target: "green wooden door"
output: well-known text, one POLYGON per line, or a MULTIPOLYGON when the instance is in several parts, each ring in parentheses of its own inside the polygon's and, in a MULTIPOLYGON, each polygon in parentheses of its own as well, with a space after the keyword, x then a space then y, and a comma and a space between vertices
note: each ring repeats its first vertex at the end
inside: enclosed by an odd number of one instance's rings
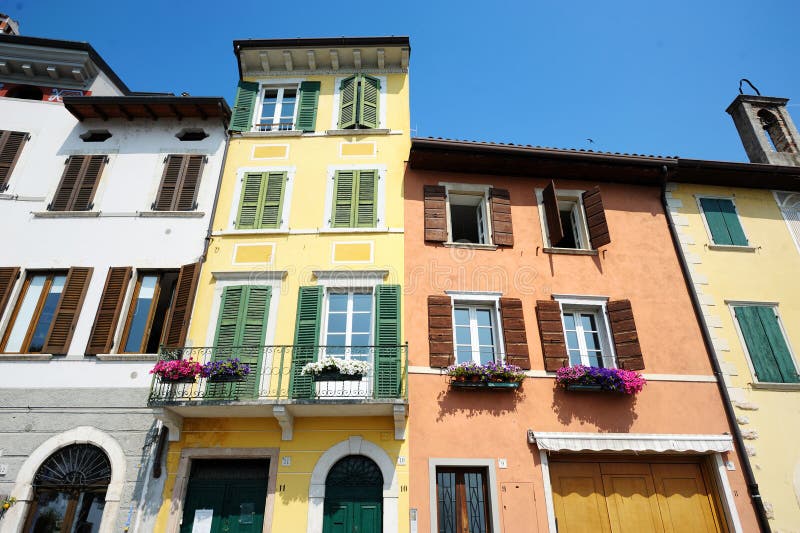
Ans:
POLYGON ((380 502, 349 501, 328 501, 327 496, 324 511, 323 533, 379 533, 383 530, 381 526, 382 516, 382 506, 380 502))
POLYGON ((383 478, 377 465, 371 460, 363 456, 351 455, 340 460, 330 470, 326 480, 326 486, 323 525, 323 533, 380 533, 382 529, 382 496, 383 478))

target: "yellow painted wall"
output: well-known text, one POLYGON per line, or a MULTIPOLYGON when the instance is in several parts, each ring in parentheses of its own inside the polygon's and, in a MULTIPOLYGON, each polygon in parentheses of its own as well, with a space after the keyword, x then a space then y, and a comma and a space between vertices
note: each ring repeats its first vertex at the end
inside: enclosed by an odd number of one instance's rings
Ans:
POLYGON ((797 531, 800 524, 800 447, 797 434, 800 423, 800 390, 754 389, 752 384, 755 379, 748 363, 743 342, 738 335, 733 314, 725 301, 775 302, 796 361, 800 353, 800 255, 771 191, 678 184, 672 192, 673 212, 678 215, 676 220, 684 251, 690 263, 695 284, 699 291, 725 377, 747 445, 755 455, 750 456, 764 502, 774 510, 774 518, 771 522, 774 531, 797 531), (706 230, 695 195, 732 197, 748 240, 754 251, 711 250, 709 246, 712 242, 706 230))

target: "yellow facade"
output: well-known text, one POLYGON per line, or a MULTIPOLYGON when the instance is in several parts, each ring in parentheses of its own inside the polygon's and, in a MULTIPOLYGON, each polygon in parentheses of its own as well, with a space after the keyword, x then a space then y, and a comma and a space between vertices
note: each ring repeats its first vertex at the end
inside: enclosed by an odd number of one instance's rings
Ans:
MULTIPOLYGON (((243 80, 265 84, 278 83, 321 82, 314 132, 234 132, 229 143, 207 257, 202 266, 188 334, 187 346, 213 346, 221 295, 220 280, 233 275, 257 285, 262 277, 273 284, 269 318, 276 321, 267 327, 266 345, 291 345, 294 341, 299 286, 319 284, 318 272, 379 271, 382 284, 402 284, 403 274, 403 221, 402 178, 410 144, 408 75, 405 68, 363 66, 361 72, 381 78, 381 125, 374 131, 336 131, 339 80, 356 70, 347 64, 348 50, 340 48, 340 71, 321 74, 273 71, 253 76, 243 71, 243 80), (329 224, 333 171, 346 168, 379 169, 377 228, 331 229, 329 224), (282 171, 287 173, 283 213, 288 216, 279 229, 237 230, 236 225, 244 172, 282 171)), ((398 402, 376 409, 355 401, 334 412, 311 403, 302 413, 295 413, 288 439, 277 417, 269 414, 276 404, 292 411, 292 402, 286 396, 288 375, 281 376, 279 359, 273 357, 271 382, 260 387, 284 391, 282 398, 262 400, 263 411, 257 406, 227 405, 208 412, 201 407, 183 409, 180 439, 170 444, 167 454, 167 476, 156 531, 174 531, 174 508, 182 493, 174 489, 182 457, 192 449, 240 450, 245 449, 277 449, 280 458, 272 503, 272 519, 263 531, 281 532, 314 530, 308 522, 311 475, 326 450, 357 437, 382 449, 395 466, 394 480, 399 492, 397 502, 398 532, 408 531, 407 468, 408 442, 398 429, 408 411, 403 404, 398 418, 398 402), (285 380, 278 388, 277 379, 285 380)), ((365 62, 371 50, 362 46, 365 62)), ((301 48, 299 57, 304 58, 307 50, 301 48)))
POLYGON ((670 203, 673 216, 716 350, 761 493, 771 519, 772 531, 797 531, 800 523, 800 450, 796 436, 800 415, 800 386, 796 384, 776 384, 758 383, 730 305, 743 302, 775 305, 796 365, 800 354, 800 282, 800 251, 794 241, 772 191, 766 190, 682 184, 672 184, 670 203), (698 204, 698 197, 732 198, 749 247, 715 249, 698 204))

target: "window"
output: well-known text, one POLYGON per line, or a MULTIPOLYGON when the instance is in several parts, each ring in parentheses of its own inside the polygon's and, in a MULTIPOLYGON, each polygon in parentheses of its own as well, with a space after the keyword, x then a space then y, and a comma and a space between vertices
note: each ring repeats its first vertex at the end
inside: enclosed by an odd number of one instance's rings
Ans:
POLYGON ((176 134, 176 138, 177 138, 182 142, 189 142, 202 141, 210 135, 200 128, 184 128, 176 134))
POLYGON ((487 472, 484 468, 436 467, 436 486, 438 533, 490 533, 492 522, 487 484, 487 472))
POLYGON ((425 240, 430 242, 455 243, 500 246, 513 246, 513 230, 510 195, 508 190, 485 185, 444 183, 439 185, 423 185, 424 205, 424 220, 425 240))
POLYGON ((196 200, 200 181, 206 157, 202 155, 168 155, 165 160, 164 171, 158 191, 156 200, 151 207, 156 211, 190 211, 196 209, 196 200))
POLYGON ((758 382, 779 383, 800 383, 800 377, 778 317, 777 310, 774 306, 756 305, 734 305, 733 310, 758 382))
POLYGON ((163 342, 165 321, 173 298, 178 276, 178 270, 159 272, 140 272, 137 279, 122 337, 120 353, 157 353, 160 346, 163 342))
POLYGON ((295 123, 295 114, 298 92, 297 87, 290 87, 268 88, 263 89, 260 117, 256 125, 256 131, 269 131, 290 130, 294 129, 295 123))
POLYGON ((463 305, 456 303, 453 310, 454 322, 454 331, 456 362, 459 363, 472 361, 483 364, 492 361, 500 361, 496 330, 496 311, 494 307, 483 306, 463 305))
POLYGON ((595 307, 562 306, 562 318, 570 366, 579 365, 614 368, 615 364, 607 333, 603 310, 595 307))
POLYGON ((8 182, 20 155, 23 147, 28 138, 27 132, 7 131, 0 130, 0 193, 7 189, 8 182))
POLYGON ((236 229, 275 229, 280 228, 282 221, 283 198, 286 180, 286 172, 265 172, 261 173, 246 173, 243 179, 242 191, 236 225, 236 229))
POLYGON ((78 136, 85 142, 89 142, 91 143, 98 142, 103 142, 112 137, 112 134, 107 130, 90 130, 78 136))
POLYGON ((737 213, 733 200, 726 198, 711 198, 705 197, 699 198, 699 202, 706 224, 714 245, 741 246, 748 246, 748 242, 737 213))
POLYGON ((3 342, 3 351, 9 353, 38 353, 42 352, 55 316, 57 308, 63 292, 67 276, 67 272, 40 272, 30 274, 26 279, 13 314, 3 342))
POLYGON ((552 180, 545 189, 536 191, 540 208, 540 216, 543 228, 545 248, 556 249, 579 249, 588 250, 595 249, 610 243, 610 239, 603 202, 598 187, 588 191, 566 190, 557 190, 552 180))
POLYGON ((448 197, 450 216, 450 234, 451 242, 479 244, 488 244, 487 205, 485 194, 461 194, 448 192, 448 197))
POLYGON ((379 116, 380 80, 370 76, 358 74, 341 80, 340 89, 339 129, 378 128, 380 123, 379 116))
POLYGON ((335 172, 334 181, 332 214, 330 222, 331 228, 373 228, 377 226, 378 188, 378 170, 340 170, 335 172))
POLYGON ((47 208, 53 211, 87 211, 92 209, 94 196, 104 167, 107 162, 107 155, 93 155, 91 156, 71 156, 67 159, 66 166, 57 190, 52 201, 47 208))
POLYGON ((373 296, 371 290, 338 290, 332 289, 327 295, 324 342, 327 354, 346 359, 355 359, 370 362, 370 348, 372 344, 373 318, 373 296))

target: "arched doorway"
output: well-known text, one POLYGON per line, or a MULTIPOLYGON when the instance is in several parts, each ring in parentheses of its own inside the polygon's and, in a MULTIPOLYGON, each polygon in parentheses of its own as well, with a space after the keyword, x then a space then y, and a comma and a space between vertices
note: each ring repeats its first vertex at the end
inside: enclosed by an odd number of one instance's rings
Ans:
POLYGON ((383 529, 382 523, 383 513, 382 505, 383 495, 383 476, 377 464, 368 457, 361 455, 348 455, 336 462, 328 473, 325 484, 325 496, 323 526, 323 533, 380 533, 383 529))
POLYGON ((111 477, 111 466, 107 455, 98 447, 88 444, 73 444, 60 449, 48 457, 37 470, 33 480, 33 498, 24 527, 24 533, 97 533, 100 529, 105 503, 105 497, 111 477))

